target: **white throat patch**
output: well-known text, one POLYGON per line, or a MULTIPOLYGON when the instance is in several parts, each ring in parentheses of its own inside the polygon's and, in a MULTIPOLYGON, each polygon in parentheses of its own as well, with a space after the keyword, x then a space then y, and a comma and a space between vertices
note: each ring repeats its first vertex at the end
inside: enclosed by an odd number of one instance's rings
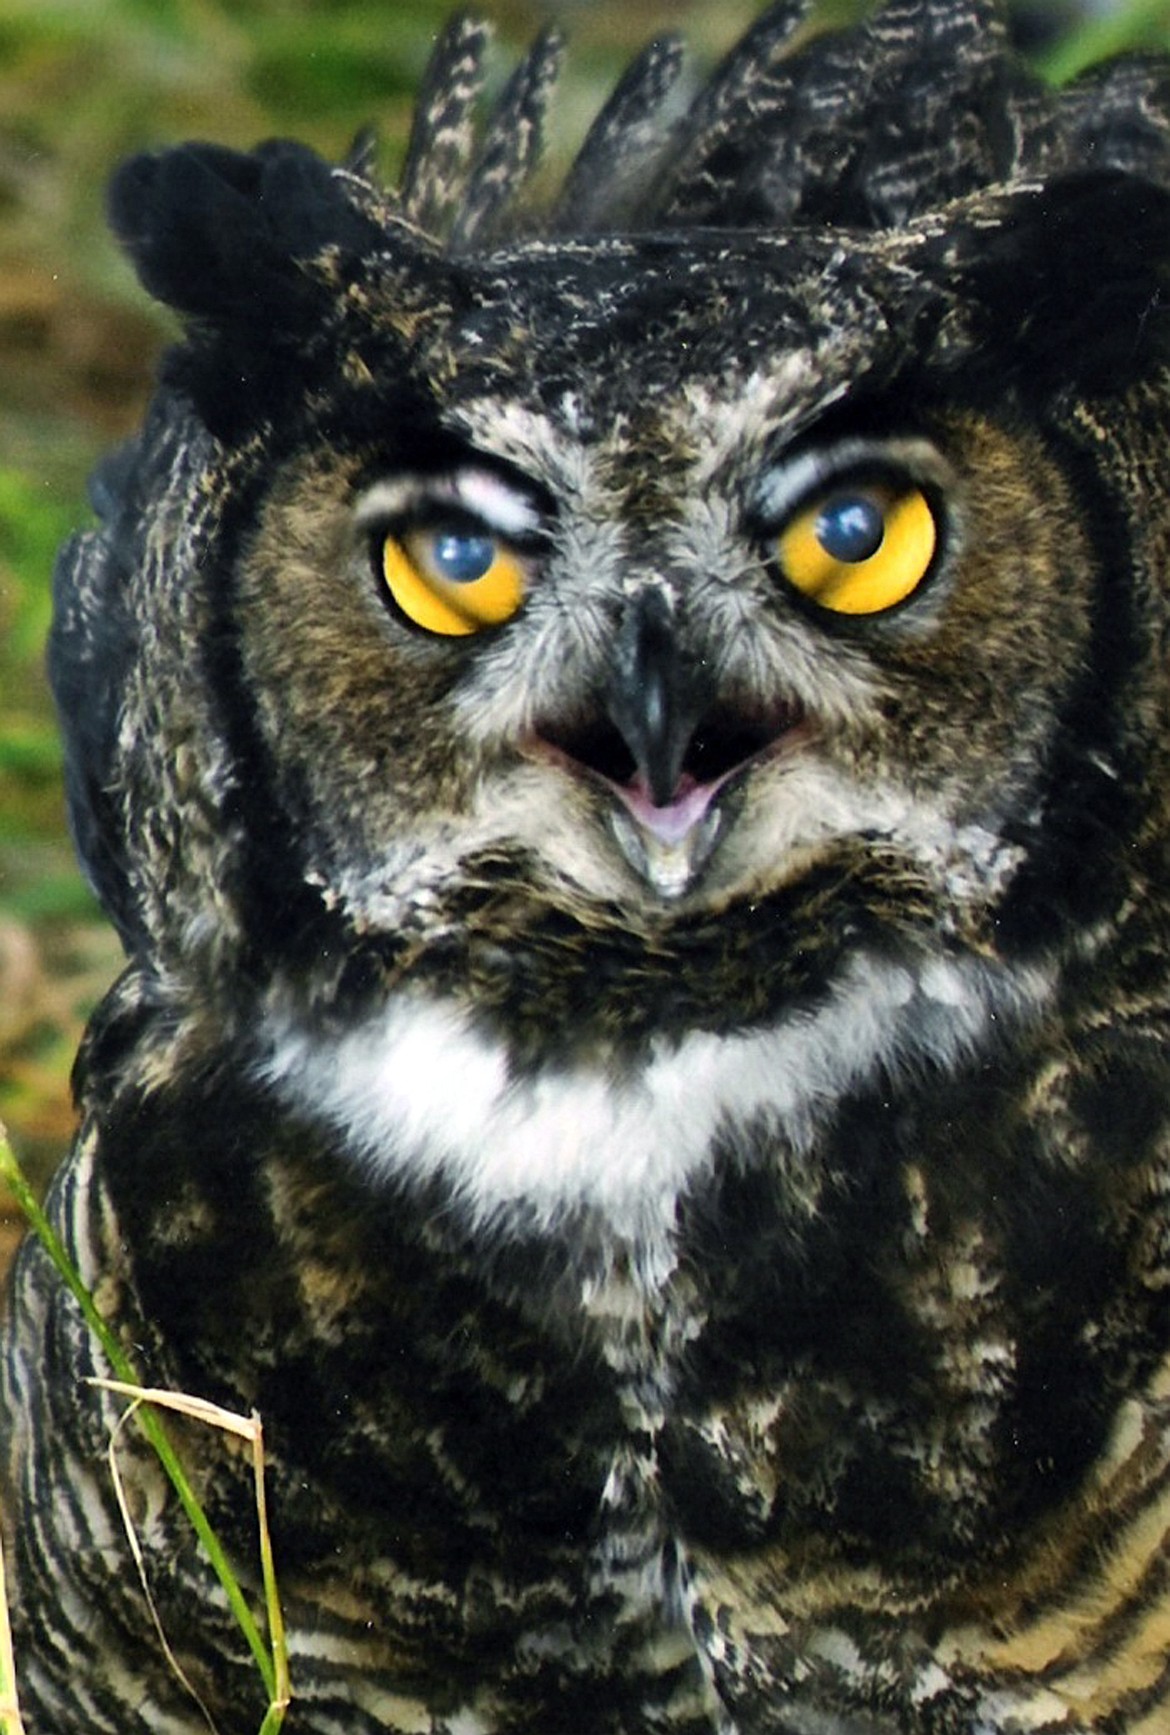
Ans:
POLYGON ((623 1243, 666 1249, 680 1193, 710 1169, 719 1130, 764 1116, 777 1130, 777 1160, 788 1163, 805 1152, 840 1098, 884 1068, 894 1072, 927 1058, 949 1066, 975 1050, 996 1018, 1020 1015, 1043 1000, 1048 984, 1039 976, 1009 979, 977 960, 931 962, 913 970, 864 958, 853 961, 816 1010, 797 1013, 768 1030, 723 1036, 697 1031, 653 1049, 641 1069, 622 1077, 585 1064, 527 1076, 512 1071, 505 1042, 476 1029, 469 1014, 456 1002, 401 993, 350 1033, 324 1035, 290 1019, 272 1020, 259 1075, 296 1113, 334 1128, 352 1157, 375 1176, 445 1180, 476 1227, 505 1227, 510 1213, 527 1229, 549 1229, 568 1213, 584 1209, 599 1216, 623 1243))

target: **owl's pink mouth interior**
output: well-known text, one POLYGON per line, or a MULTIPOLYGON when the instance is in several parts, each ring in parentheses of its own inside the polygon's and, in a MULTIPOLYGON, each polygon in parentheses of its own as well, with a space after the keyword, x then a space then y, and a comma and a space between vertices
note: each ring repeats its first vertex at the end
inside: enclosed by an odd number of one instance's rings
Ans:
POLYGON ((541 746, 568 767, 583 770, 608 785, 642 828, 669 846, 683 841, 704 816, 718 792, 743 768, 803 722, 803 711, 791 703, 765 719, 719 710, 699 722, 688 744, 674 790, 666 804, 654 802, 647 779, 621 733, 604 717, 576 727, 542 723, 536 733, 541 746))
POLYGON ((668 846, 682 841, 702 818, 725 778, 699 784, 687 772, 682 775, 670 802, 663 806, 656 805, 651 799, 645 778, 639 773, 624 785, 614 785, 617 794, 640 825, 668 846))

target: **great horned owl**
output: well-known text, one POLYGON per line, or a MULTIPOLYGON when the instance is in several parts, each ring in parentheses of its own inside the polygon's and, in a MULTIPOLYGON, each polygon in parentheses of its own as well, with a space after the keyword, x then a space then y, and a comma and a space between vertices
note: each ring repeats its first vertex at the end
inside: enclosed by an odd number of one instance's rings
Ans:
MULTIPOLYGON (((988 0, 898 0, 862 26, 810 39, 783 0, 687 104, 669 41, 632 66, 546 209, 523 196, 553 84, 557 44, 543 37, 477 128, 482 30, 457 23, 437 50, 398 193, 283 142, 243 155, 199 144, 132 161, 114 182, 112 218, 145 284, 188 321, 141 437, 98 476, 100 525, 63 553, 51 652, 77 843, 130 961, 93 1023, 77 1072, 84 1125, 50 1201, 53 1218, 147 1382, 262 1413, 298 1735, 1005 1735, 1166 1730, 1170 1709, 1170 723, 1167 481, 1170 72, 1128 59, 1054 94, 1022 71, 988 0)), ((163 1650, 132 1564, 104 1457, 120 1401, 81 1382, 106 1366, 37 1244, 17 1265, 6 1350, 7 1503, 18 1595, 17 1657, 31 1735, 193 1735, 206 1725, 163 1650)), ((162 1631, 222 1735, 256 1730, 263 1705, 246 1647, 150 1453, 124 1432, 120 1470, 162 1631)), ((256 1575, 252 1471, 218 1436, 175 1425, 207 1512, 248 1585, 256 1575)))

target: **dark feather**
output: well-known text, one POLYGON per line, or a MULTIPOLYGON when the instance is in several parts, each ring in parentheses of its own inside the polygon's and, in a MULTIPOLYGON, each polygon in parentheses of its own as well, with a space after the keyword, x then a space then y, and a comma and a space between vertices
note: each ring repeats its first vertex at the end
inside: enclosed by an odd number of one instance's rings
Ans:
POLYGON ((490 241, 505 211, 514 208, 540 158, 546 112, 554 90, 563 53, 563 38, 558 30, 546 28, 513 73, 489 119, 451 234, 451 251, 464 252, 490 241))
POLYGON ((129 860, 131 849, 124 812, 115 794, 115 762, 129 675, 139 655, 143 627, 126 592, 141 561, 151 505, 158 486, 190 452, 194 429, 188 408, 165 393, 157 398, 143 431, 100 465, 91 481, 91 499, 101 525, 70 539, 60 552, 54 576, 54 612, 48 647, 48 672, 62 730, 67 805, 70 827, 85 875, 129 953, 141 951, 145 936, 129 860))
POLYGON ((1043 400, 1058 390, 1078 389, 1095 394, 1122 393, 1170 363, 1170 190, 1112 171, 1067 175, 1036 189, 1018 191, 997 210, 977 213, 968 225, 958 220, 940 246, 953 289, 971 324, 978 367, 991 370, 1002 389, 1010 379, 1020 392, 1043 400))
POLYGON ((623 213, 632 212, 669 138, 662 110, 678 82, 683 63, 683 47, 675 37, 664 37, 651 42, 629 67, 592 124, 583 145, 565 177, 552 218, 552 228, 561 233, 582 233, 621 222, 623 213))
POLYGON ((466 176, 474 148, 475 109, 483 84, 483 60, 491 34, 481 21, 458 15, 448 23, 431 57, 417 103, 398 196, 399 209, 407 221, 430 235, 444 234, 451 214, 463 196, 466 176))

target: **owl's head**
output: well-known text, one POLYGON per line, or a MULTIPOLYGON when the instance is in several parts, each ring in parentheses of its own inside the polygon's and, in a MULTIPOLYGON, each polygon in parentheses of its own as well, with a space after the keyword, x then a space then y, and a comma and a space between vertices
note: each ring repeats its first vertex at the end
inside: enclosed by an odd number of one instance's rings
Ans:
POLYGON ((475 124, 484 33, 462 22, 439 45, 397 193, 284 142, 244 155, 198 144, 131 161, 114 181, 112 219, 145 284, 187 322, 142 437, 97 480, 102 525, 63 556, 51 667, 66 725, 74 827, 93 880, 134 954, 163 977, 240 1006, 251 988, 333 1014, 402 986, 462 997, 531 1051, 572 1039, 613 1044, 686 1028, 742 1028, 822 992, 858 959, 944 956, 1046 971, 1092 946, 1162 842, 1166 519, 1163 476, 1170 156, 1166 70, 1128 60, 1055 94, 1022 71, 987 0, 901 0, 854 30, 805 40, 799 5, 774 6, 686 107, 677 100, 678 49, 656 43, 618 86, 549 209, 524 198, 558 61, 552 37, 539 41, 482 127, 475 124))

